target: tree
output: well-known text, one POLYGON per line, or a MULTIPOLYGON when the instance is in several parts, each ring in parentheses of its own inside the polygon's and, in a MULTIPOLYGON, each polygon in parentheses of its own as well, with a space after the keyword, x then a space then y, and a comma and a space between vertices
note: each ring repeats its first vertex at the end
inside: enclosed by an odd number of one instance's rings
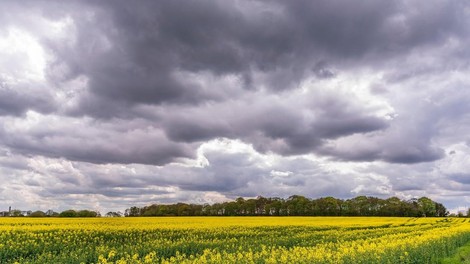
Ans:
POLYGON ((246 209, 245 199, 243 197, 239 197, 235 200, 237 207, 237 215, 245 215, 247 210, 246 209))
POLYGON ((256 211, 256 203, 255 199, 249 199, 245 201, 246 214, 249 215, 255 215, 256 211))
POLYGON ((288 210, 288 214, 290 215, 297 216, 302 216, 309 215, 313 214, 312 210, 310 210, 310 206, 311 204, 309 199, 303 196, 298 195, 295 195, 291 196, 287 199, 286 204, 288 210))
POLYGON ((176 205, 176 215, 181 216, 190 216, 191 214, 191 209, 189 205, 184 203, 179 203, 177 204, 176 205))
POLYGON ((440 217, 444 217, 448 215, 449 213, 445 207, 440 203, 435 203, 436 211, 436 216, 440 217))
POLYGON ((77 217, 77 212, 74 210, 69 209, 71 210, 66 210, 60 213, 59 216, 60 217, 77 217))
POLYGON ((46 213, 45 213, 42 211, 38 211, 40 210, 36 211, 30 214, 29 216, 32 217, 46 217, 46 213))
POLYGON ((346 205, 342 207, 346 210, 344 213, 345 215, 354 216, 364 216, 369 215, 370 207, 368 199, 368 197, 364 196, 357 196, 356 198, 350 199, 345 202, 346 205))
POLYGON ((225 210, 224 214, 228 216, 233 216, 238 215, 238 206, 237 202, 233 201, 231 202, 224 203, 225 210))
POLYGON ((271 200, 269 212, 270 215, 274 215, 278 216, 283 214, 283 207, 284 203, 283 199, 282 199, 278 197, 274 197, 276 198, 271 198, 271 200))
POLYGON ((77 217, 97 217, 99 216, 98 212, 93 211, 89 210, 81 210, 77 212, 77 217))
POLYGON ((404 216, 413 217, 420 217, 425 216, 424 212, 422 208, 419 203, 418 199, 414 198, 412 198, 404 203, 404 212, 405 212, 404 216))
POLYGON ((316 214, 314 215, 331 216, 338 216, 342 214, 341 210, 342 204, 342 200, 329 196, 329 197, 320 198, 316 200, 316 214))
POLYGON ((432 216, 436 216, 436 206, 435 202, 430 199, 426 197, 422 197, 418 199, 418 203, 424 216, 430 217, 432 216))
POLYGON ((51 217, 55 217, 59 216, 59 213, 52 211, 54 210, 48 209, 50 210, 47 210, 45 214, 47 215, 45 216, 51 217))
POLYGON ((105 214, 107 215, 104 216, 109 217, 122 217, 123 214, 120 212, 113 212, 111 211, 105 214))
POLYGON ((266 204, 268 203, 268 199, 265 198, 261 196, 258 196, 255 202, 255 214, 258 215, 262 215, 266 214, 266 204))
POLYGON ((24 216, 20 210, 11 210, 10 215, 12 217, 20 217, 24 216))
POLYGON ((134 206, 130 208, 125 210, 125 216, 128 217, 133 217, 142 215, 140 213, 141 209, 135 206, 134 206))
POLYGON ((181 203, 165 205, 161 204, 154 204, 140 208, 135 206, 125 210, 125 216, 192 216, 196 215, 219 216, 224 215, 228 216, 243 215, 294 215, 339 216, 343 215, 354 216, 408 216, 412 217, 431 216, 444 216, 448 215, 446 208, 441 204, 437 203, 426 197, 416 198, 407 201, 394 197, 383 200, 376 197, 364 196, 358 196, 354 198, 346 200, 339 199, 332 197, 325 197, 317 199, 311 199, 298 195, 293 195, 285 200, 279 197, 269 198, 259 196, 255 199, 246 199, 239 197, 235 200, 211 205, 207 204, 202 205, 181 203))

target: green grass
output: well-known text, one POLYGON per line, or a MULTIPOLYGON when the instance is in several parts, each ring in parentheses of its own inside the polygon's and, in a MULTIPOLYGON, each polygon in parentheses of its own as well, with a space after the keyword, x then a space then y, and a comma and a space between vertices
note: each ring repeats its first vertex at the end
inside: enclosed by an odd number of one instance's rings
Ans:
POLYGON ((442 259, 441 263, 444 264, 457 264, 466 263, 470 264, 470 243, 467 244, 457 249, 456 253, 453 256, 442 259))

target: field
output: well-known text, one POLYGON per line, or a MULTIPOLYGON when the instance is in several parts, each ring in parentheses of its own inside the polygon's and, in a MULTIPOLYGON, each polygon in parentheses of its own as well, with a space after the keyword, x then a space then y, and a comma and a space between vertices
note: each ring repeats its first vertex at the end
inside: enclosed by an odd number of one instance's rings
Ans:
POLYGON ((91 218, 87 219, 57 218, 0 218, 0 263, 198 263, 439 263, 439 259, 444 256, 452 255, 456 249, 470 241, 470 224, 467 219, 457 218, 417 218, 305 217, 166 217, 162 218, 91 218))

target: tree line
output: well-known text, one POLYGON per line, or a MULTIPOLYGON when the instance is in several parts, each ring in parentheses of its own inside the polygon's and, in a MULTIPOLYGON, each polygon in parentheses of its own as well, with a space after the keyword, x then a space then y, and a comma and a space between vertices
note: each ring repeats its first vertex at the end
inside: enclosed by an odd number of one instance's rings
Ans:
MULTIPOLYGON (((240 197, 233 201, 211 204, 189 204, 185 203, 167 204, 154 204, 142 207, 133 206, 125 210, 124 215, 120 212, 108 212, 103 216, 110 217, 119 217, 124 216, 128 217, 147 216, 387 216, 410 217, 443 217, 449 214, 446 208, 442 204, 425 197, 402 200, 396 197, 385 199, 368 196, 360 196, 345 200, 332 197, 324 197, 316 199, 311 199, 298 195, 293 195, 286 199, 277 197, 267 198, 260 196, 254 199, 245 199, 240 197)), ((0 216, 17 217, 21 216, 36 217, 101 217, 100 212, 89 210, 66 210, 60 213, 50 210, 46 212, 40 211, 30 211, 10 210, 8 211, 0 212, 0 216)))
POLYGON ((45 212, 40 210, 34 211, 23 211, 15 209, 16 210, 12 210, 0 212, 0 217, 99 217, 101 216, 100 212, 89 210, 75 210, 71 209, 60 212, 61 213, 50 210, 45 212))
POLYGON ((126 209, 124 214, 126 217, 149 216, 386 216, 409 217, 443 217, 448 215, 448 212, 444 205, 425 197, 402 200, 396 197, 385 199, 367 196, 360 196, 350 199, 345 200, 332 197, 324 197, 316 199, 311 199, 298 195, 293 195, 286 199, 277 197, 271 198, 267 198, 260 196, 255 199, 245 199, 240 197, 233 201, 211 204, 189 204, 185 203, 167 204, 153 204, 148 206, 140 207, 134 206, 126 209))

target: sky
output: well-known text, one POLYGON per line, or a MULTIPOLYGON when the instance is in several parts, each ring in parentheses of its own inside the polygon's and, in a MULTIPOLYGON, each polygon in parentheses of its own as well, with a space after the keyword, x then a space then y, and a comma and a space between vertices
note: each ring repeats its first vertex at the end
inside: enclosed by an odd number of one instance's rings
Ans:
POLYGON ((216 203, 243 197, 288 197, 295 194, 313 198, 329 196, 346 199, 361 195, 385 198, 395 196, 404 199, 425 196, 443 204, 452 211, 469 207, 470 200, 470 2, 462 0, 437 0, 417 1, 397 0, 369 1, 325 0, 259 1, 255 0, 145 1, 28 1, 0 0, 0 209, 46 210, 89 209, 105 212, 158 203, 216 203))

